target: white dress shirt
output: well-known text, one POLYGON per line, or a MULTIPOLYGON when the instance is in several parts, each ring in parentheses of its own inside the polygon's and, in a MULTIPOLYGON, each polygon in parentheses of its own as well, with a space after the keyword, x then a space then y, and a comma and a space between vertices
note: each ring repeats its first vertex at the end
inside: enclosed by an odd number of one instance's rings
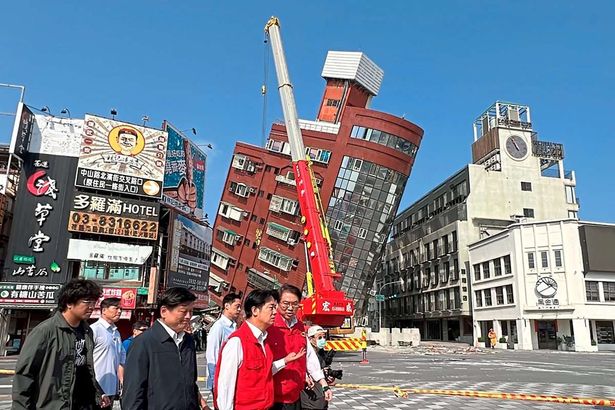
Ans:
POLYGON ((94 348, 93 353, 95 373, 97 381, 106 395, 110 396, 118 394, 119 381, 118 374, 118 367, 125 364, 126 356, 126 352, 122 345, 121 338, 116 326, 101 318, 91 326, 94 340, 94 348))
POLYGON ((237 325, 223 314, 211 327, 207 336, 206 357, 207 364, 216 366, 215 365, 218 359, 221 346, 236 329, 237 325))
POLYGON ((173 340, 178 348, 179 348, 179 346, 183 340, 185 333, 184 331, 183 331, 179 333, 176 332, 168 326, 160 319, 158 319, 159 322, 173 340))
MULTIPOLYGON (((243 361, 243 352, 241 340, 237 337, 232 337, 225 345, 222 351, 224 360, 220 364, 220 368, 218 380, 223 380, 223 383, 218 383, 217 398, 216 403, 219 410, 233 410, 234 406, 235 392, 238 370, 241 366, 243 361)), ((267 336, 267 331, 263 332, 246 320, 248 326, 266 354, 264 343, 267 336)), ((272 363, 272 373, 275 374, 286 366, 283 358, 272 363)))

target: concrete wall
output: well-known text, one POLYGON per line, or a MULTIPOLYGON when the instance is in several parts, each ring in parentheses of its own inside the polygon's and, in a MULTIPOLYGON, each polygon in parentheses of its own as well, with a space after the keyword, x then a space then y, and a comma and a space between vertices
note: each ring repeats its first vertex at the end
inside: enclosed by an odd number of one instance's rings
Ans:
MULTIPOLYGON (((399 341, 410 343, 415 347, 420 345, 421 338, 419 329, 415 328, 407 328, 403 329, 395 328, 392 329, 388 328, 382 328, 382 332, 373 332, 370 328, 366 329, 368 341, 374 341, 381 346, 399 346, 399 341)), ((356 327, 355 332, 351 337, 361 338, 361 329, 356 327)))

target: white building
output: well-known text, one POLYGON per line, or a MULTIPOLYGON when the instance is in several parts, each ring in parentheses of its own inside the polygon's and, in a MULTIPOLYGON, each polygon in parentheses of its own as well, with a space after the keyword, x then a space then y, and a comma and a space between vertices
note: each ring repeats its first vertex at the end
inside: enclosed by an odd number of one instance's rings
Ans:
POLYGON ((383 269, 377 280, 375 289, 385 295, 382 315, 384 327, 419 327, 422 339, 460 340, 470 342, 474 340, 471 314, 469 245, 487 235, 491 235, 520 220, 535 221, 577 218, 579 206, 577 202, 575 173, 564 170, 564 152, 562 144, 540 141, 532 126, 529 107, 518 104, 496 102, 474 121, 473 162, 443 182, 398 215, 395 220, 390 242, 386 246, 383 269), (404 278, 406 286, 384 285, 404 278))
POLYGON ((468 246, 472 266, 471 283, 474 309, 473 313, 475 336, 485 338, 490 328, 494 329, 499 339, 505 337, 507 342, 501 346, 526 350, 545 349, 559 349, 583 351, 602 350, 615 350, 614 332, 615 310, 615 225, 582 222, 572 219, 554 221, 517 223, 500 232, 488 236, 468 246))

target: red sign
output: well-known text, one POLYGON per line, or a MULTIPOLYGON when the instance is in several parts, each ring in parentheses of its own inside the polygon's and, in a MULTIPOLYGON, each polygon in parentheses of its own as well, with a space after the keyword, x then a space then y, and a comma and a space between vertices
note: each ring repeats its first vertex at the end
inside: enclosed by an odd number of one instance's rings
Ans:
POLYGON ((96 308, 100 308, 100 303, 103 299, 110 298, 121 298, 121 308, 125 310, 131 310, 136 308, 136 302, 137 288, 109 288, 105 287, 103 290, 103 294, 97 303, 96 308))

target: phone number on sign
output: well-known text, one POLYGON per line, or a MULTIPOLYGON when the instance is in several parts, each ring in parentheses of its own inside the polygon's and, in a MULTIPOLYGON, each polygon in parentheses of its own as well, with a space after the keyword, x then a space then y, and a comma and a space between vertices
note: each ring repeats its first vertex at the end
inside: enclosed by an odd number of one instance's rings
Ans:
POLYGON ((97 233, 97 234, 117 236, 124 236, 136 238, 142 238, 156 240, 158 231, 158 222, 146 221, 122 217, 106 216, 92 213, 71 211, 70 214, 68 230, 74 232, 97 233))

